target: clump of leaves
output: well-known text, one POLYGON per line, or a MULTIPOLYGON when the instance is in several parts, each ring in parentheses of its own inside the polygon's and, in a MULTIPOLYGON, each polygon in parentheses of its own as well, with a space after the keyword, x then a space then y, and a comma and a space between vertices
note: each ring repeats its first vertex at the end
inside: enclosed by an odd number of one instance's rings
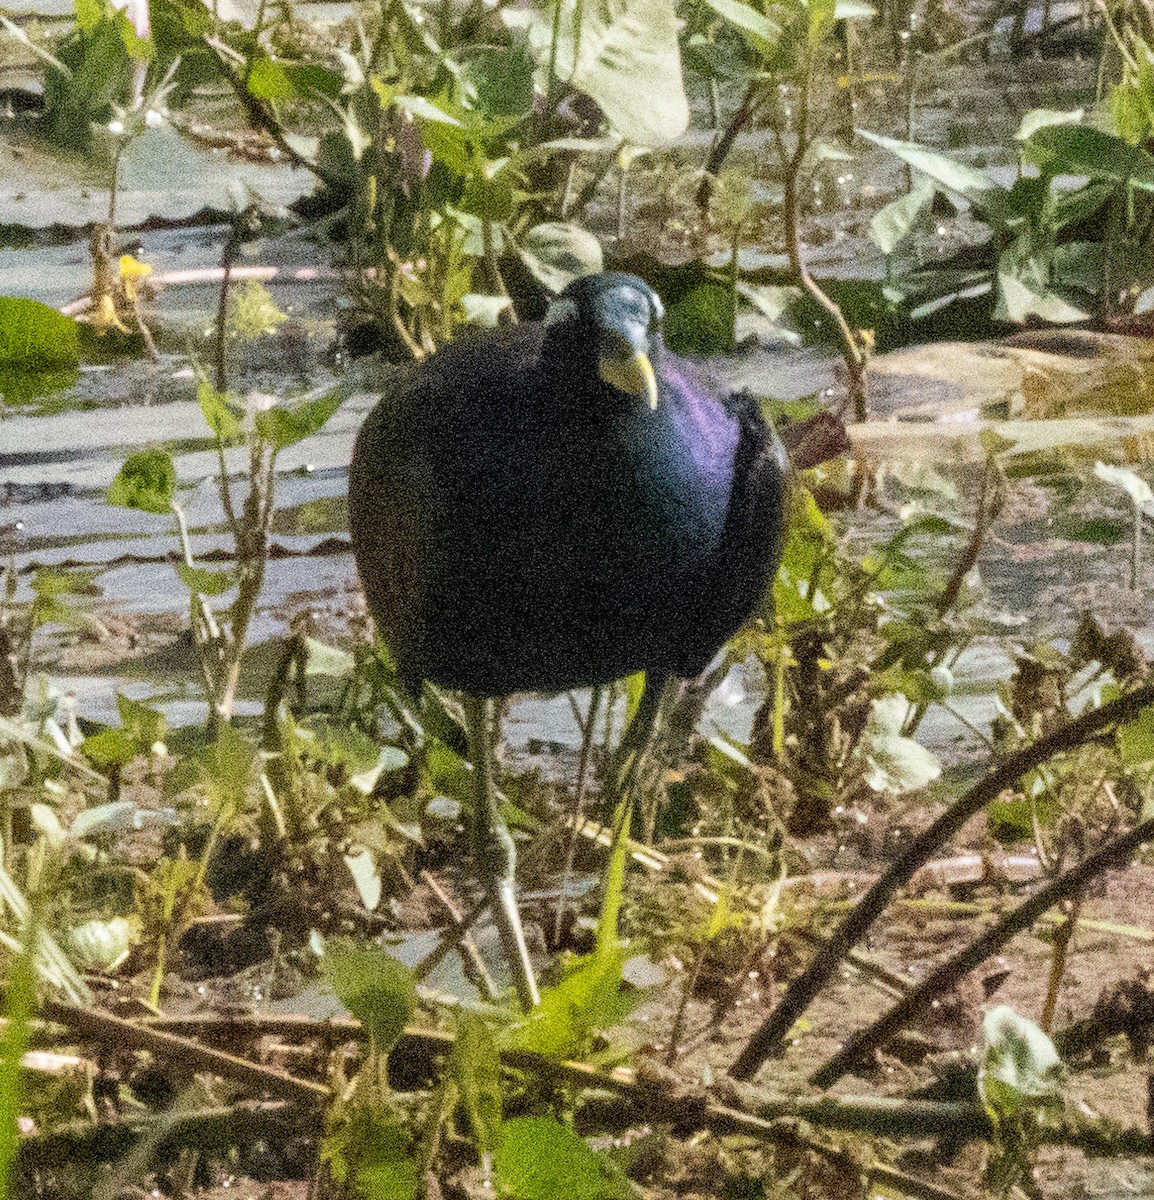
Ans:
POLYGON ((187 521, 177 495, 177 473, 171 454, 159 448, 136 452, 126 459, 107 493, 108 503, 174 517, 182 555, 176 571, 189 592, 192 630, 207 694, 210 724, 230 719, 234 707, 248 628, 265 578, 274 501, 277 455, 322 428, 345 397, 340 388, 305 397, 294 404, 279 404, 275 397, 252 395, 243 406, 230 393, 221 393, 203 381, 198 392, 201 411, 214 439, 221 467, 216 483, 235 549, 235 566, 225 571, 199 567, 192 552, 187 521), (225 456, 231 446, 242 446, 249 451, 243 503, 236 505, 225 456), (232 591, 235 595, 222 620, 218 615, 213 600, 232 591))
POLYGON ((1004 1196, 1010 1194, 1021 1181, 1031 1179, 1031 1155, 1040 1146, 1045 1125, 1061 1115, 1065 1103, 1063 1094, 1064 1072, 1060 1057, 1048 1036, 1034 1023, 1005 1005, 996 1006, 985 1015, 982 1024, 985 1045, 978 1075, 979 1094, 995 1129, 995 1146, 987 1164, 986 1182, 1004 1196))
POLYGON ((34 644, 38 634, 54 625, 74 630, 90 628, 92 619, 86 610, 86 600, 98 591, 94 571, 41 569, 33 576, 30 599, 26 602, 17 601, 18 578, 15 570, 7 566, 0 573, 0 716, 17 716, 23 709, 26 684, 34 663, 34 644))
POLYGON ((956 517, 916 509, 880 547, 857 556, 846 551, 808 493, 801 493, 775 588, 773 623, 753 635, 753 643, 765 663, 771 690, 755 717, 751 759, 784 775, 793 794, 806 800, 785 817, 789 832, 801 836, 827 828, 835 810, 850 810, 870 792, 894 795, 926 786, 939 773, 935 759, 912 739, 927 704, 946 698, 942 669, 959 654, 973 634, 964 623, 952 625, 940 606, 949 571, 941 555, 945 546, 964 547, 964 528, 956 517))

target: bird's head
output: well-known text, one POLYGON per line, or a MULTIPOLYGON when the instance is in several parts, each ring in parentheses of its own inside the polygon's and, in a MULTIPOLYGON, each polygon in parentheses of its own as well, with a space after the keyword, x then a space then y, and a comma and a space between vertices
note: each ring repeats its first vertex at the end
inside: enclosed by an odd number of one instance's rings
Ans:
POLYGON ((653 361, 661 347, 661 323, 665 310, 657 294, 642 279, 627 273, 608 272, 580 277, 569 284, 551 304, 546 317, 546 354, 552 348, 569 360, 574 352, 594 357, 599 377, 614 389, 645 400, 650 409, 657 409, 658 388, 653 361))

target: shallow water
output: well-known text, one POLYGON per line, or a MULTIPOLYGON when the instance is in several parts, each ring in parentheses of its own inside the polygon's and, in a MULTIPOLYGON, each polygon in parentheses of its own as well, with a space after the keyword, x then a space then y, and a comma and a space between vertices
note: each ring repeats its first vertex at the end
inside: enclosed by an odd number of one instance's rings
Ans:
MULTIPOLYGON (((187 611, 187 595, 172 570, 173 530, 168 518, 110 508, 102 497, 127 452, 158 443, 173 451, 197 555, 229 549, 212 477, 219 468, 200 417, 188 350, 209 357, 216 284, 186 282, 160 290, 153 309, 164 352, 162 360, 83 369, 73 385, 20 405, 0 406, 0 553, 10 552, 26 596, 34 568, 69 564, 100 568, 98 608, 141 621, 187 611)), ((280 455, 274 542, 283 556, 272 561, 251 634, 255 643, 284 632, 294 614, 313 610, 323 629, 344 629, 362 611, 351 554, 333 544, 346 536, 343 497, 352 438, 384 380, 374 368, 356 368, 350 398, 322 432, 280 455)), ((1014 170, 1013 132, 1027 108, 1084 97, 1094 80, 1091 65, 1077 61, 1017 62, 995 59, 924 73, 915 137, 962 149, 963 157, 1002 178, 1014 170)), ((27 296, 58 307, 83 294, 90 283, 86 223, 106 215, 108 192, 41 155, 0 166, 0 204, 33 238, 29 248, 0 250, 0 294, 27 296)), ((293 231, 246 245, 240 264, 272 268, 267 285, 291 322, 248 354, 235 386, 281 393, 334 381, 328 355, 344 294, 324 248, 293 231)), ((283 167, 237 165, 175 145, 163 129, 151 143, 140 143, 124 165, 117 220, 125 228, 154 217, 179 218, 225 201, 229 186, 241 178, 270 200, 284 204, 309 190, 309 178, 283 167)), ((866 234, 871 213, 905 186, 898 160, 859 143, 856 162, 841 165, 807 216, 808 259, 814 272, 841 278, 881 278, 884 264, 866 234)), ((998 604, 1038 622, 1038 605, 1069 625, 1075 605, 1053 603, 1064 577, 1083 587, 1100 574, 1117 575, 1117 552, 1072 557, 1060 551, 1022 563, 1016 549, 1048 534, 1045 514, 1002 530, 979 564, 998 604)), ((155 660, 52 673, 86 717, 115 721, 115 691, 155 697, 175 724, 203 720, 204 708, 187 656, 177 645, 162 671, 155 660)), ((838 363, 828 351, 790 347, 778 338, 714 364, 735 385, 787 400, 835 387, 838 363)), ((514 750, 554 765, 570 763, 579 738, 567 698, 521 699, 511 711, 506 737, 514 750)), ((136 253, 160 273, 216 267, 227 231, 224 225, 198 224, 174 228, 138 228, 129 235, 136 253)), ((981 729, 994 713, 994 690, 1012 665, 993 637, 979 639, 958 663, 956 709, 981 729)), ((747 671, 710 704, 706 720, 743 741, 761 694, 757 671, 747 671)), ((755 178, 754 199, 771 200, 777 191, 767 156, 768 135, 756 132, 742 141, 735 160, 755 178)), ((943 748, 974 737, 954 715, 934 708, 921 737, 943 748)), ((871 456, 923 457, 939 466, 943 443, 932 433, 914 448, 881 445, 874 430, 871 456)), ((861 114, 892 111, 894 78, 861 85, 856 101, 861 114)), ((944 256, 967 237, 964 217, 942 227, 939 250, 944 256)), ((694 130, 676 150, 688 162, 697 161, 712 135, 694 130)), ((230 476, 243 471, 243 451, 226 453, 230 476)), ((942 394, 919 383, 914 390, 932 407, 942 394)), ((766 333, 765 321, 745 319, 742 334, 766 333)), ((347 15, 340 4, 318 6, 330 20, 347 15)), ((612 206, 601 204, 587 215, 609 221, 612 206)), ((646 199, 642 186, 631 195, 636 208, 646 199)))

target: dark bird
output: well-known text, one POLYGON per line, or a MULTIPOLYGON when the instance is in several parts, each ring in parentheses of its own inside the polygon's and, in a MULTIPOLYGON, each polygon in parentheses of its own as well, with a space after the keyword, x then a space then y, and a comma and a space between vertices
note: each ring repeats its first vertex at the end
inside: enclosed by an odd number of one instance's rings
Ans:
POLYGON ((360 431, 352 466, 348 507, 354 548, 370 609, 412 693, 424 679, 484 697, 606 683, 641 669, 658 677, 698 675, 754 608, 779 554, 786 475, 784 453, 751 397, 724 397, 699 367, 666 351, 661 340, 662 301, 643 281, 628 274, 606 273, 577 279, 555 300, 545 321, 456 341, 432 356, 405 385, 383 398, 360 431))
POLYGON ((752 397, 726 396, 701 368, 668 352, 662 343, 662 301, 640 278, 618 272, 574 280, 553 302, 544 321, 459 340, 439 351, 379 403, 360 430, 350 474, 349 511, 354 550, 371 611, 396 661, 402 681, 417 696, 423 679, 483 698, 604 683, 644 669, 649 695, 670 676, 697 676, 753 610, 779 557, 786 486, 786 454, 752 397))

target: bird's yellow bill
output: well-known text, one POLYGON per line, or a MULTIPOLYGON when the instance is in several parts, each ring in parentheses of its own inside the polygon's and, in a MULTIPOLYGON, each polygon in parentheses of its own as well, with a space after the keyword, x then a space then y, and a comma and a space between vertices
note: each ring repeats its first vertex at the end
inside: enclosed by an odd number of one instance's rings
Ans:
POLYGON ((602 353, 599 362, 600 377, 608 384, 629 395, 645 397, 651 410, 656 410, 658 403, 658 387, 652 364, 645 353, 639 351, 629 354, 602 353))

